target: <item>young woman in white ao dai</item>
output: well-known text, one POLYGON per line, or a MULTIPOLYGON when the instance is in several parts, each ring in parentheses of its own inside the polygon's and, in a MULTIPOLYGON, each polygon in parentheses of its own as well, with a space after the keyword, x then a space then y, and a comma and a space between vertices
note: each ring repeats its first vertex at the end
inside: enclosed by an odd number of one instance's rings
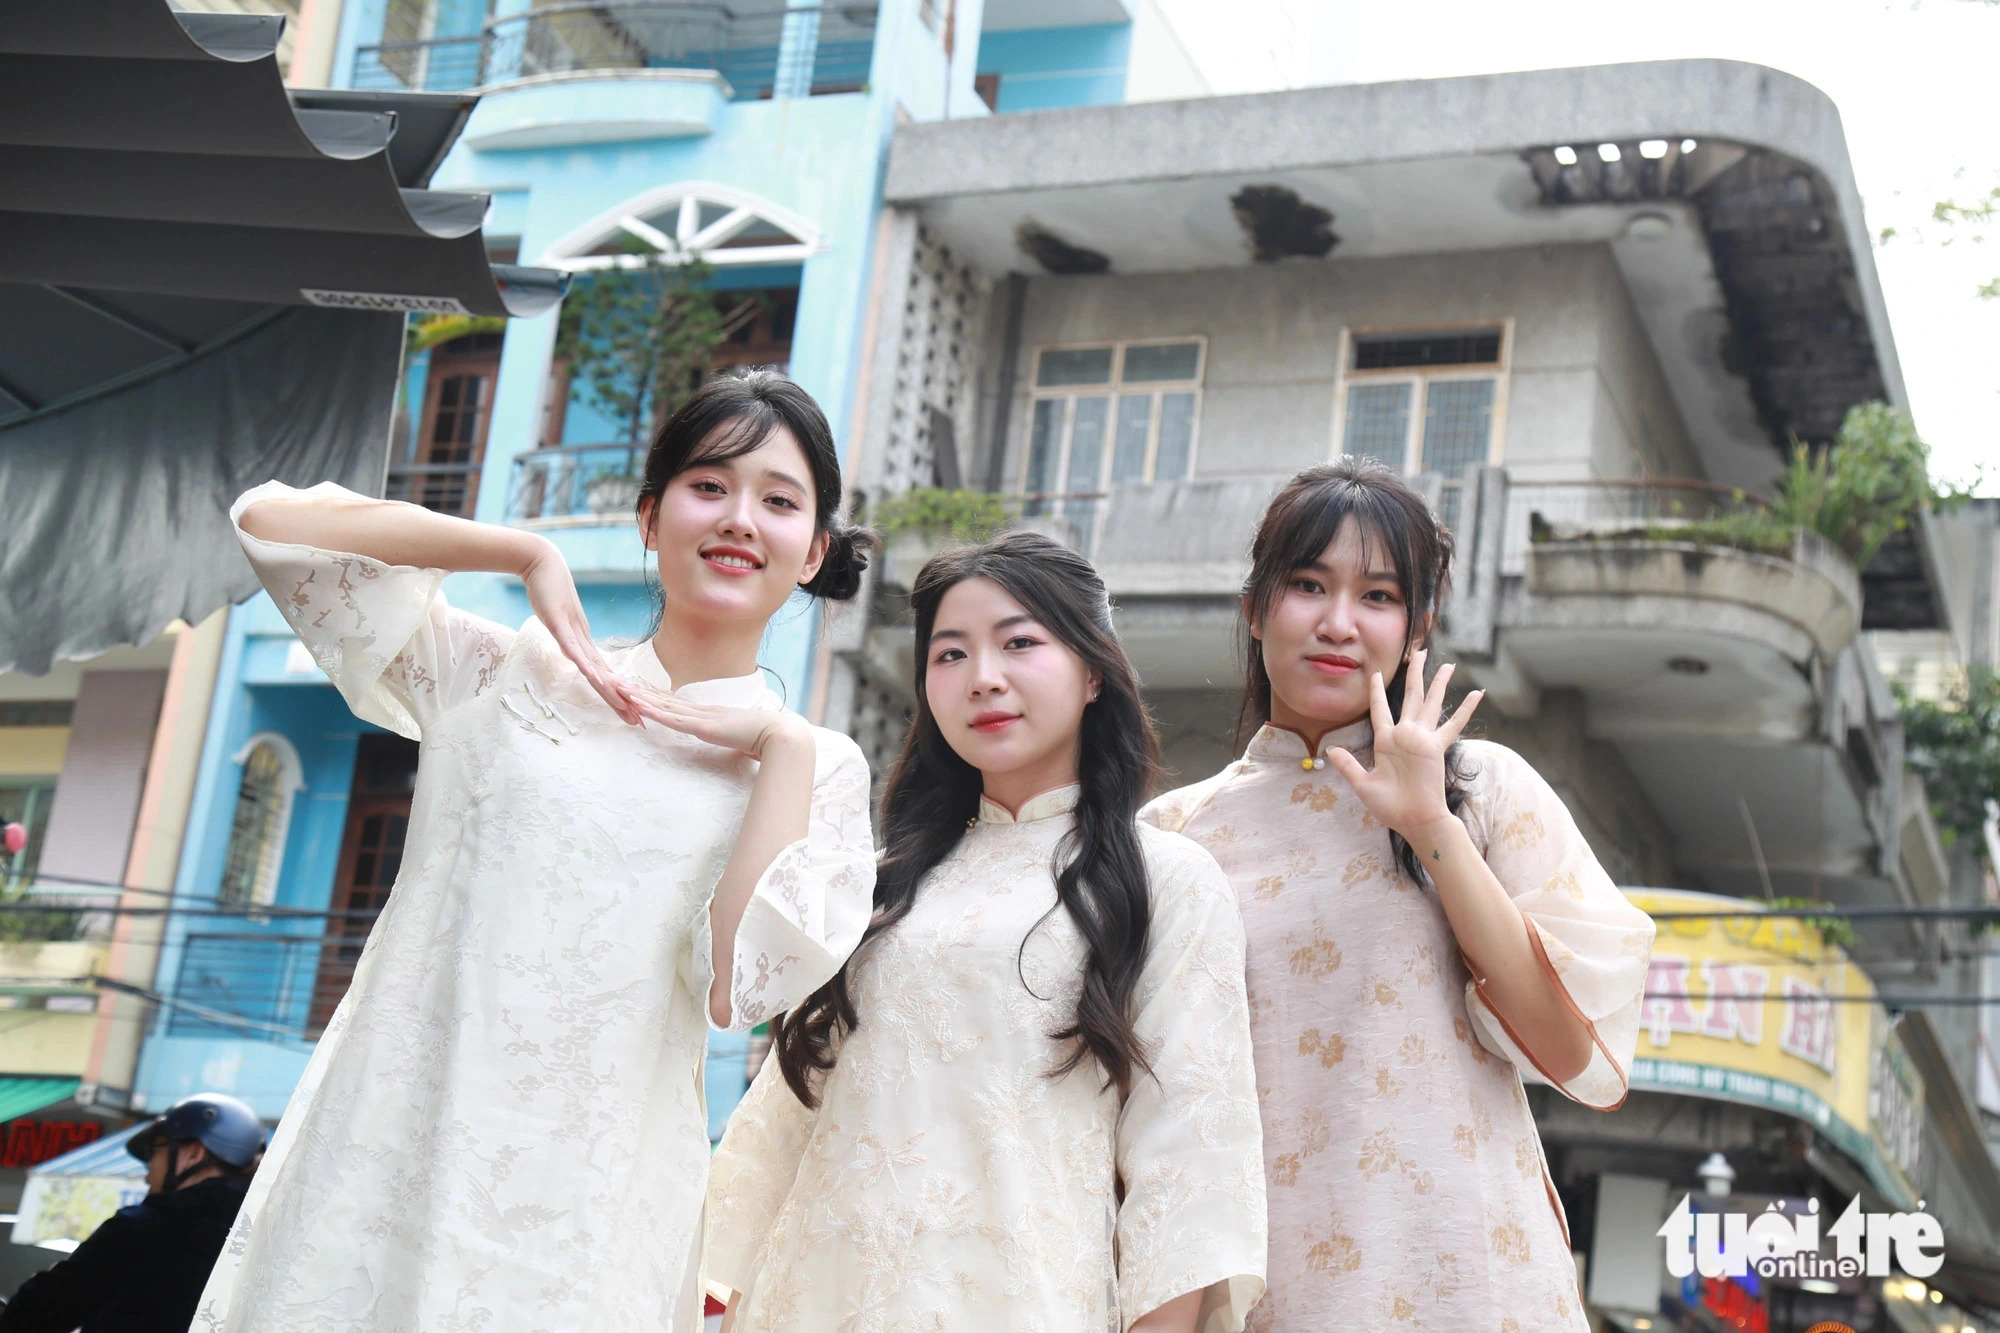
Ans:
MULTIPOLYGON (((1181 836, 1133 826, 1152 917, 1126 1012, 1150 1069, 1134 1066, 1123 1093, 1095 1059, 1051 1077, 1072 1044, 1051 1039, 1075 1021, 1089 950, 1072 912, 1059 902, 1054 868, 1073 856, 1081 803, 1075 730, 1014 655, 1055 654, 1085 635, 1061 632, 1045 597, 1006 578, 1013 559, 1057 563, 1064 581, 1096 578, 1081 558, 1030 534, 1013 534, 983 548, 933 560, 913 593, 921 647, 941 659, 918 671, 923 705, 884 805, 891 829, 911 790, 930 782, 914 753, 943 734, 962 760, 942 781, 969 780, 948 851, 918 882, 907 912, 860 947, 843 977, 859 1023, 838 1036, 832 1068, 812 1075, 818 1106, 803 1105, 773 1056, 732 1120, 713 1165, 704 1271, 712 1292, 731 1294, 730 1333, 872 1333, 956 1329, 1014 1333, 1120 1333, 1127 1328, 1235 1331, 1261 1292, 1265 1238, 1262 1167, 1243 975, 1243 942, 1233 896, 1212 858, 1181 836), (1037 736, 1055 732, 1056 763, 1035 765, 1037 736), (981 715, 1000 719, 990 735, 965 724, 981 715)), ((1125 706, 1135 731, 1146 726, 1120 653, 1091 709, 1125 706)), ((1107 631, 1096 645, 1118 653, 1107 631)))
MULTIPOLYGON (((803 835, 775 852, 744 898, 725 887, 757 815, 764 762, 673 726, 632 726, 609 704, 643 704, 647 717, 778 725, 779 702, 756 672, 675 687, 651 640, 598 657, 585 639, 561 646, 544 618, 512 630, 449 607, 440 590, 446 571, 250 535, 239 516, 264 500, 285 502, 283 523, 350 531, 388 549, 434 550, 464 567, 494 567, 518 537, 322 485, 302 493, 274 483, 247 492, 235 506, 243 547, 271 596, 358 717, 422 742, 402 871, 251 1188, 198 1309, 197 1333, 573 1333, 585 1329, 690 1333, 701 1327, 694 1262, 708 1153, 700 1073, 711 1009, 742 1030, 799 1001, 838 969, 864 929, 874 879, 866 762, 848 737, 814 728, 798 775, 803 835), (722 883, 740 911, 723 988, 712 988, 711 927, 722 883)), ((582 622, 559 558, 553 570, 528 575, 535 604, 573 635, 582 622)), ((732 543, 759 548, 788 585, 775 523, 738 512, 717 520, 732 543)), ((701 465, 720 477, 748 471, 762 450, 701 465)), ((713 541, 660 523, 661 543, 713 541)))

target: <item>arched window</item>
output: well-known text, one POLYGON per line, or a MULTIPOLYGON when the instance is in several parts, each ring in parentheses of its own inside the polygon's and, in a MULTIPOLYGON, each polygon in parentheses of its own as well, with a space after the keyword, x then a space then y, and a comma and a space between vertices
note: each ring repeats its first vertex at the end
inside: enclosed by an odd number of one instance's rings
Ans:
POLYGON ((252 737, 233 758, 242 769, 218 899, 221 904, 247 907, 271 905, 275 898, 295 792, 303 787, 302 768, 294 746, 277 732, 263 732, 252 737))
POLYGON ((586 222, 554 243, 539 262, 572 271, 589 271, 639 262, 631 257, 633 242, 662 253, 698 256, 711 266, 796 264, 829 248, 818 229, 807 219, 775 203, 734 188, 710 182, 677 182, 645 192, 586 222))

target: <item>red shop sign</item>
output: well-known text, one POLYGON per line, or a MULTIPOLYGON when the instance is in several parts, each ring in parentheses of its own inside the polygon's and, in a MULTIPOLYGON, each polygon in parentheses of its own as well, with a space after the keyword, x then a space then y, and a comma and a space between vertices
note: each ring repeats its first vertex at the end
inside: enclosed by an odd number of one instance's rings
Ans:
POLYGON ((50 1160, 103 1137, 103 1125, 96 1121, 41 1121, 18 1119, 4 1125, 4 1141, 0 1143, 0 1168, 27 1168, 50 1160))

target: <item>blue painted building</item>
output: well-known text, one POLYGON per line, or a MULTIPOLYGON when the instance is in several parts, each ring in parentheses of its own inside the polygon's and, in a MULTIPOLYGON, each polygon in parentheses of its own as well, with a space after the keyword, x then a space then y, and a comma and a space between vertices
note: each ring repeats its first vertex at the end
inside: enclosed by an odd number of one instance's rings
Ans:
MULTIPOLYGON (((883 306, 887 234, 880 193, 887 144, 897 123, 1201 93, 1199 78, 1150 0, 886 0, 878 6, 731 3, 530 4, 514 0, 347 0, 333 65, 336 87, 481 92, 479 104, 432 185, 491 196, 485 231, 496 257, 570 268, 582 282, 635 247, 698 253, 713 268, 716 299, 747 313, 718 356, 718 365, 781 365, 820 400, 844 445, 855 432, 873 307, 883 306)), ((197 787, 158 975, 159 996, 131 1095, 135 1108, 158 1107, 201 1087, 235 1092, 273 1120, 281 1113, 396 875, 415 747, 355 720, 262 595, 232 610, 197 787)), ((644 553, 630 516, 643 449, 593 407, 558 355, 554 315, 460 336, 409 357, 387 493, 450 512, 542 530, 565 551, 600 639, 642 635, 651 612, 644 553)), ((792 707, 804 708, 813 688, 816 612, 804 601, 774 624, 761 657, 792 707)), ((459 574, 445 585, 454 604, 514 625, 528 614, 520 585, 505 576, 459 574)), ((708 1082, 716 1133, 745 1084, 745 1047, 717 1037, 708 1082)))

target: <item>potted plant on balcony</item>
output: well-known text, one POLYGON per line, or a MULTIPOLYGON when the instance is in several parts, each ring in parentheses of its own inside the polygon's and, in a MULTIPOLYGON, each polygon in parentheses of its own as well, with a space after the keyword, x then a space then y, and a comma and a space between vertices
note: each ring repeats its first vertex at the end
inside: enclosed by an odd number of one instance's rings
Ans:
POLYGON ((1737 490, 1732 502, 1710 503, 1700 515, 1684 516, 1670 503, 1666 513, 1564 525, 1531 514, 1532 538, 1536 543, 1636 538, 1711 546, 1782 556, 1795 555, 1801 532, 1812 534, 1839 549, 1858 570, 1866 568, 1892 534, 1905 529, 1922 508, 1953 503, 1960 494, 1934 489, 1928 474, 1928 446, 1919 438, 1907 413, 1878 401, 1850 408, 1832 446, 1816 447, 1794 438, 1789 465, 1768 505, 1737 490))
POLYGON ((949 546, 984 541, 1008 522, 1007 505, 1001 496, 985 491, 920 488, 906 491, 876 505, 870 522, 885 544, 883 571, 886 581, 908 590, 925 561, 949 546))
POLYGON ((622 442, 630 446, 623 467, 593 467, 581 482, 579 495, 571 502, 582 512, 596 516, 628 513, 637 493, 646 439, 701 383, 713 368, 717 349, 757 314, 760 298, 750 295, 724 302, 706 287, 715 270, 696 253, 648 248, 633 238, 616 266, 594 271, 573 287, 563 306, 556 347, 589 407, 618 423, 622 442))

